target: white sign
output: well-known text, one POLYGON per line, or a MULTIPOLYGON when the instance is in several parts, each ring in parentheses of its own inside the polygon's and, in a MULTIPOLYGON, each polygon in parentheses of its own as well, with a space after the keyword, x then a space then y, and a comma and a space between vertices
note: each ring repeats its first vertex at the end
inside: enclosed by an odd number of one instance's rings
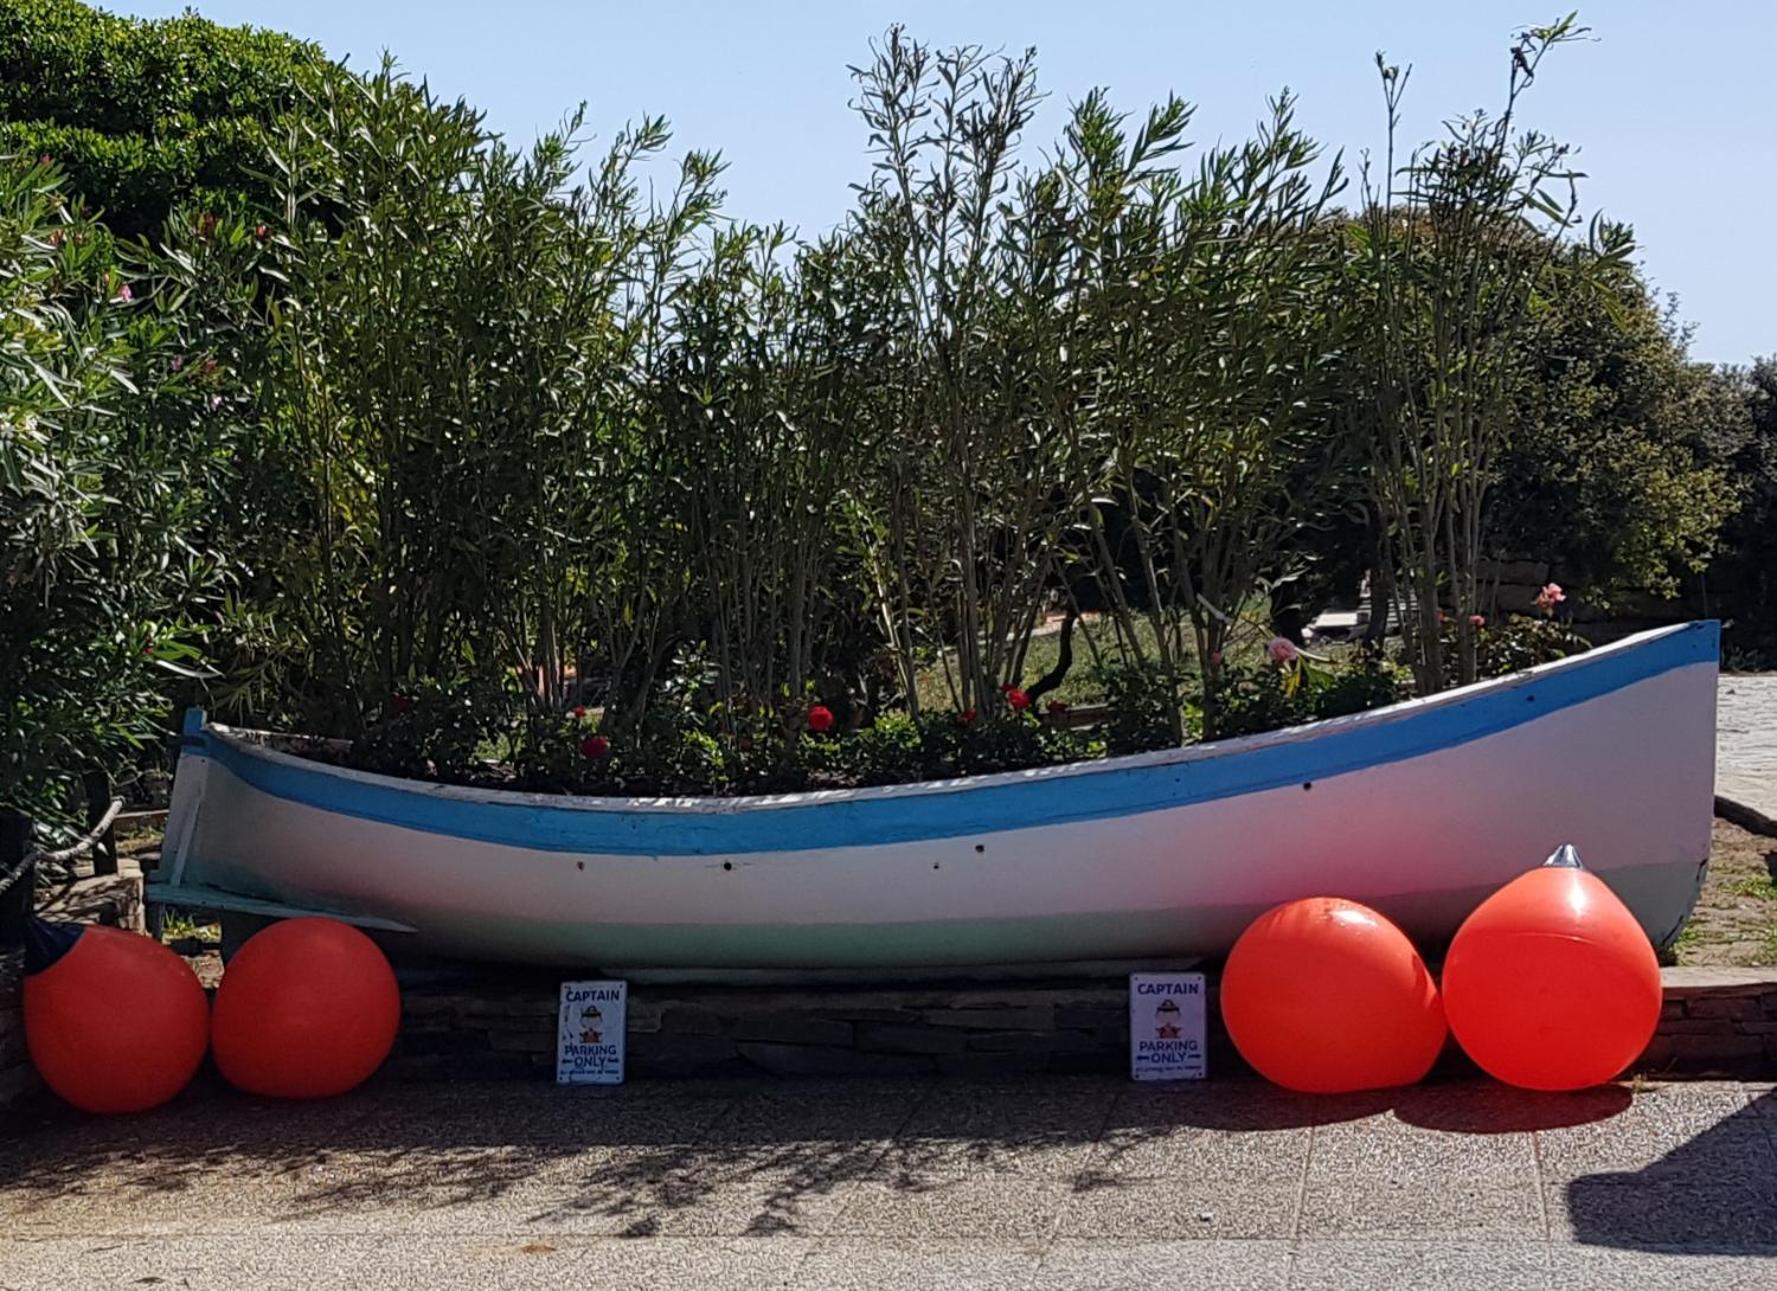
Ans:
POLYGON ((1131 975, 1129 1000, 1131 1077, 1138 1081, 1161 1081, 1205 1078, 1207 1073, 1205 1047, 1206 1017, 1205 977, 1200 973, 1137 973, 1131 975))
POLYGON ((558 1020, 557 1083, 562 1084, 621 1084, 624 1078, 627 983, 622 981, 562 982, 558 1020))

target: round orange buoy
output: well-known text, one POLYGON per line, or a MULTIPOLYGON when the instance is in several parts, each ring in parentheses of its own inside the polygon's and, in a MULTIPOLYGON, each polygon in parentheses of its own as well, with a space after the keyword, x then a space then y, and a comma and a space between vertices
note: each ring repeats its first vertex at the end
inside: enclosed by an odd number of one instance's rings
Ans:
POLYGON ((1562 848, 1544 865, 1513 880, 1481 904, 1458 929, 1444 964, 1443 985, 1451 1029, 1464 1051, 1485 1072, 1506 1083, 1535 1090, 1560 1091, 1589 1087, 1615 1078, 1639 1056, 1655 1033, 1661 1011, 1662 989, 1656 954, 1634 915, 1600 879, 1585 870, 1571 846, 1562 848))
POLYGON ((1382 915, 1350 900, 1322 897, 1287 902, 1260 916, 1240 937, 1229 955, 1221 985, 1222 1018, 1240 1055, 1264 1077, 1286 1088, 1313 1093, 1336 1093, 1403 1085, 1422 1080, 1435 1062, 1446 1040, 1446 1026, 1436 984, 1407 936, 1382 915))
POLYGON ((274 923, 252 936, 228 963, 216 997, 212 1035, 217 1066, 225 1078, 243 1091, 274 1097, 298 1099, 326 1098, 350 1091, 374 1073, 392 1048, 400 1020, 400 994, 394 975, 382 951, 362 931, 335 920, 307 917, 274 923))
POLYGON ((29 934, 23 992, 27 1050, 47 1086, 72 1105, 92 1113, 111 1114, 143 1111, 168 1102, 186 1086, 203 1060, 209 1035, 208 1002, 192 967, 165 946, 143 935, 105 926, 60 928, 39 922, 29 934))

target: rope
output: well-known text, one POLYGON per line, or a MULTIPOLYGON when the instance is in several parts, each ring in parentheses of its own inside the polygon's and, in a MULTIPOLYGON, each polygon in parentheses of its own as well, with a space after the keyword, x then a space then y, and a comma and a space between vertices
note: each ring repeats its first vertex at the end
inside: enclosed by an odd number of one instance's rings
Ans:
POLYGON ((62 864, 76 859, 90 851, 111 827, 124 804, 120 797, 112 800, 107 810, 89 832, 68 847, 54 851, 38 850, 27 853, 0 882, 0 895, 4 894, 23 876, 39 863, 62 864))

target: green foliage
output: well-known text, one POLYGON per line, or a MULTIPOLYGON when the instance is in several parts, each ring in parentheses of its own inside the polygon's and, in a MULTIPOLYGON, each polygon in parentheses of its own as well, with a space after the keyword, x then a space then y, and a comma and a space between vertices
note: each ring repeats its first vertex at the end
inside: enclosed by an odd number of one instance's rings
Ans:
POLYGON ((1233 662, 1219 670, 1212 684, 1218 697, 1215 734, 1221 738, 1255 734, 1318 720, 1350 715, 1398 701, 1409 676, 1374 653, 1362 652, 1352 659, 1331 663, 1301 657, 1286 667, 1267 662, 1233 662))
MULTIPOLYGON (((587 157, 579 117, 519 153, 490 137, 470 105, 441 101, 387 64, 363 76, 325 63, 310 47, 195 20, 117 20, 70 3, 21 3, 0 16, 0 135, 29 146, 0 185, 0 501, 7 801, 42 809, 69 775, 150 738, 170 699, 201 698, 239 721, 348 739, 354 766, 439 779, 621 795, 794 792, 1057 765, 1361 711, 1584 647, 1553 621, 1480 622, 1483 559, 1537 557, 1600 603, 1636 591, 1668 592, 1727 538, 1746 605, 1772 605, 1776 376, 1712 373, 1688 364, 1681 334, 1627 263, 1627 232, 1597 225, 1580 247, 1566 149, 1516 125, 1512 109, 1544 50, 1577 34, 1564 22, 1521 38, 1506 113, 1458 122, 1453 135, 1365 184, 1368 207, 1352 218, 1331 207, 1341 187, 1286 95, 1252 134, 1184 161, 1192 110, 1176 98, 1125 116, 1095 91, 1074 106, 1061 139, 1039 156, 1020 151, 1038 93, 1033 58, 931 50, 894 28, 855 76, 875 164, 853 210, 828 236, 804 243, 722 215, 720 159, 690 152, 657 197, 638 177, 667 152, 665 122, 648 118, 617 132, 605 154, 587 157), (1401 663, 1376 651, 1282 664, 1237 657, 1253 607, 1283 604, 1316 560, 1366 566, 1407 614, 1401 663), (1048 696, 1104 697, 1096 726, 1017 698, 1041 676, 1048 696), (1076 638, 1036 635, 1063 608, 1076 628, 1085 681, 1060 675, 1076 638), (69 198, 51 151, 105 210, 105 225, 69 198)), ((1383 66, 1391 114, 1406 76, 1383 66)))
POLYGON ((1548 562, 1562 578, 1585 586, 1589 602, 1603 606, 1630 592, 1674 596, 1682 576, 1702 569, 1738 506, 1735 456, 1750 431, 1737 389, 1710 368, 1687 361, 1683 335, 1668 311, 1660 311, 1637 272, 1625 263, 1600 264, 1585 286, 1553 292, 1547 302, 1547 327, 1534 355, 1525 431, 1506 444, 1492 501, 1492 543, 1501 557, 1548 562))
POLYGON ((265 207, 273 196, 262 179, 268 129, 296 100, 297 85, 323 61, 317 48, 273 32, 219 26, 193 15, 149 21, 114 16, 72 0, 11 0, 0 11, 0 153, 52 157, 64 169, 69 190, 82 195, 119 237, 155 236, 175 208, 189 201, 224 208, 265 207))
POLYGON ((71 780, 155 739, 169 681, 190 674, 200 616, 220 589, 226 566, 203 541, 211 499, 226 486, 231 428, 209 406, 191 371, 176 364, 178 328, 169 318, 135 298, 143 282, 120 264, 104 231, 69 210, 59 169, 22 159, 0 158, 0 694, 7 710, 0 731, 0 806, 46 817, 56 816, 71 780))

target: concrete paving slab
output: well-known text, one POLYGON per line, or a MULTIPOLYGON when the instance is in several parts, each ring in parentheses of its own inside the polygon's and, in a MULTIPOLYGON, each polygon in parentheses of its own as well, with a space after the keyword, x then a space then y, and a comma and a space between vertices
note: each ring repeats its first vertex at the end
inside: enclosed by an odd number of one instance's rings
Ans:
POLYGON ((1355 1287, 1400 1288, 1404 1291, 1468 1291, 1479 1286, 1494 1291, 1546 1291, 1551 1277, 1549 1246, 1539 1241, 1448 1242, 1442 1241, 1303 1241, 1296 1247, 1289 1284, 1293 1291, 1348 1291, 1355 1287))
POLYGON ((789 1284, 791 1291, 873 1291, 877 1288, 918 1288, 924 1291, 967 1288, 971 1291, 1026 1291, 1030 1286, 1043 1251, 1039 1245, 974 1241, 909 1242, 844 1239, 819 1242, 796 1271, 789 1284))
POLYGON ((1718 683, 1716 792, 1756 811, 1768 819, 1777 820, 1777 674, 1725 674, 1718 683))
POLYGON ((1117 1100, 1083 1171, 1088 1178, 1181 1177, 1192 1174, 1237 1178, 1299 1170, 1307 1159, 1312 1127, 1304 1106, 1308 1101, 1289 1094, 1279 1098, 1263 1087, 1230 1085, 1210 1092, 1134 1091, 1117 1100))
MULTIPOLYGON (((1411 1123, 1403 1115, 1433 1120, 1432 1099, 1418 1091, 1406 1091, 1402 1108, 1315 1128, 1305 1181, 1298 1234, 1303 1238, 1543 1240, 1547 1232, 1532 1133, 1520 1130, 1466 1133, 1411 1123)), ((1459 1106, 1444 1110, 1452 1119, 1470 1099, 1455 1091, 1442 1100, 1459 1106)), ((1483 1116, 1476 1123, 1497 1123, 1483 1116)))
POLYGON ((1065 1238, 1128 1242, 1132 1241, 1287 1240, 1294 1236, 1301 1188, 1299 1170, 1286 1169, 1271 1177, 1249 1178, 1210 1174, 1164 1179, 1087 1180, 1073 1191, 1060 1220, 1059 1235, 1065 1238))
POLYGON ((12 1291, 49 1291, 174 1288, 184 1291, 354 1291, 370 1286, 382 1291, 528 1291, 575 1285, 599 1285, 586 1279, 585 1249, 572 1243, 454 1239, 439 1241, 392 1238, 347 1238, 318 1244, 305 1238, 250 1232, 223 1236, 154 1238, 87 1238, 29 1242, 0 1239, 0 1284, 12 1291))
POLYGON ((334 1287, 725 1286, 1359 1286, 1777 1286, 1777 1120, 1769 1081, 1622 1086, 1549 1097, 1469 1081, 1339 1099, 1301 1099, 1249 1081, 1157 1090, 1114 1082, 1033 1080, 1012 1086, 904 1081, 852 1097, 847 1082, 653 1085, 593 1093, 540 1086, 383 1087, 328 1105, 265 1104, 207 1092, 144 1117, 108 1120, 45 1116, 0 1143, 0 1286, 334 1287))
POLYGON ((1045 1243, 1052 1237, 1073 1186, 1066 1182, 1015 1174, 989 1173, 977 1176, 945 1178, 914 1189, 876 1181, 860 1183, 850 1192, 844 1209, 829 1227, 832 1237, 898 1239, 910 1242, 987 1239, 1020 1244, 1045 1243))
POLYGON ((1120 1090, 1107 1081, 1073 1082, 1057 1090, 1035 1082, 1007 1086, 966 1085, 924 1101, 907 1121, 877 1167, 884 1180, 907 1182, 986 1172, 1007 1172, 1068 1180, 1078 1174, 1090 1158, 1120 1090))
POLYGON ((1046 1252, 1031 1291, 1153 1291, 1157 1288, 1214 1288, 1218 1291, 1280 1291, 1287 1286, 1291 1247, 1285 1242, 1207 1240, 1168 1242, 1119 1242, 1059 1240, 1046 1252))
POLYGON ((1729 1255, 1702 1255, 1680 1248, 1619 1250, 1588 1246, 1554 1247, 1551 1253, 1551 1291, 1767 1291, 1777 1283, 1777 1250, 1750 1251, 1729 1255))

